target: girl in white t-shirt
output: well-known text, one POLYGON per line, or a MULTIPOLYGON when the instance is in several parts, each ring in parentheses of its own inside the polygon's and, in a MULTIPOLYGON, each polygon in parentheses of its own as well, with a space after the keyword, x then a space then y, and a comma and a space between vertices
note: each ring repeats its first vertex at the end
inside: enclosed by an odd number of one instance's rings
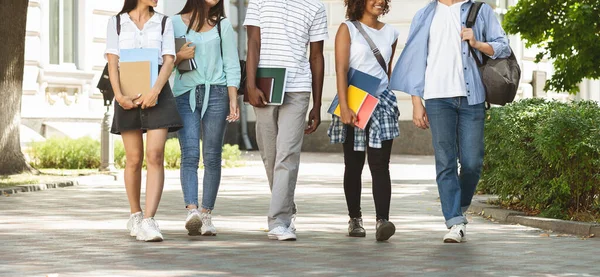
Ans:
POLYGON ((365 237, 360 206, 361 192, 361 175, 367 155, 373 182, 373 193, 376 210, 376 240, 381 241, 388 240, 395 232, 395 225, 389 221, 389 213, 391 193, 391 185, 389 163, 393 139, 399 135, 398 120, 399 113, 394 93, 388 89, 391 64, 399 32, 391 26, 379 21, 379 17, 389 12, 389 0, 345 0, 347 21, 341 24, 336 35, 335 52, 337 87, 341 117, 334 115, 328 131, 332 143, 343 143, 345 168, 344 179, 344 189, 350 217, 348 231, 351 237, 365 237), (356 126, 357 115, 349 108, 347 98, 349 68, 360 71, 381 79, 376 95, 379 101, 364 131, 356 126), (381 53, 381 61, 375 56, 369 44, 359 28, 370 38, 381 53))
POLYGON ((130 219, 127 225, 131 235, 142 241, 162 241, 163 237, 157 224, 154 219, 162 194, 164 182, 164 150, 168 132, 175 132, 183 126, 168 81, 174 65, 175 49, 173 27, 170 19, 154 11, 158 1, 152 0, 126 0, 120 13, 110 19, 108 24, 105 56, 108 62, 110 80, 115 96, 115 112, 110 133, 121 135, 124 143, 126 162, 124 180, 131 211, 130 219), (158 49, 159 75, 150 91, 139 91, 140 94, 135 97, 123 95, 120 85, 119 70, 119 62, 122 49, 149 48, 158 49), (145 213, 143 215, 140 203, 141 176, 144 153, 143 133, 147 133, 145 150, 147 167, 145 213))

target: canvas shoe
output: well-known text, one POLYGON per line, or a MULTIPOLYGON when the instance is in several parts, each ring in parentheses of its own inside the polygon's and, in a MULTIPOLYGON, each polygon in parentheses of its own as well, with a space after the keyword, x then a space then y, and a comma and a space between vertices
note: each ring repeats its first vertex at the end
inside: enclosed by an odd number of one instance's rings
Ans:
POLYGON ((188 210, 188 215, 186 219, 185 227, 188 231, 188 235, 193 236, 201 235, 200 234, 200 230, 203 224, 200 213, 197 209, 190 209, 192 210, 188 210))
POLYGON ((163 240, 163 237, 161 233, 158 225, 154 218, 146 218, 142 220, 142 221, 140 229, 137 235, 136 239, 140 241, 153 242, 159 242, 163 240))
POLYGON ((141 211, 130 215, 129 221, 127 223, 127 228, 130 232, 130 236, 135 237, 136 237, 143 219, 143 214, 141 211))
POLYGON ((459 243, 463 241, 466 241, 466 225, 463 223, 452 226, 450 230, 444 237, 444 243, 459 243))

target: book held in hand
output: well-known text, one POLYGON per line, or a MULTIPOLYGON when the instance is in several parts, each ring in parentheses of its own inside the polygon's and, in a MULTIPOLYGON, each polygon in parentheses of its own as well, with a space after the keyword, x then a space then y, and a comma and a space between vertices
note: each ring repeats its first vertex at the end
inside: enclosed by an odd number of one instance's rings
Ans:
MULTIPOLYGON (((261 90, 264 94, 267 101, 267 102, 271 102, 272 91, 273 91, 275 78, 260 77, 262 78, 257 78, 256 83, 257 88, 261 90)), ((248 95, 247 93, 244 93, 244 102, 249 102, 248 95)))
MULTIPOLYGON (((287 78, 287 68, 264 68, 258 67, 256 74, 256 83, 257 85, 265 95, 268 105, 279 105, 283 104, 285 93, 287 78), (267 87, 268 79, 272 79, 271 89, 265 89, 271 92, 269 93, 259 86, 267 87), (264 82, 261 84, 259 83, 264 82)), ((244 97, 244 101, 249 100, 246 89, 244 97)))
MULTIPOLYGON (((194 58, 191 59, 189 59, 181 61, 177 67, 178 70, 181 74, 195 70, 196 70, 197 66, 194 58)), ((181 37, 179 38, 175 38, 176 51, 178 51, 187 43, 187 39, 185 37, 181 37)))
POLYGON ((124 96, 135 97, 140 94, 145 94, 150 92, 151 88, 151 65, 150 61, 138 61, 136 62, 120 62, 119 67, 119 75, 121 92, 124 96))

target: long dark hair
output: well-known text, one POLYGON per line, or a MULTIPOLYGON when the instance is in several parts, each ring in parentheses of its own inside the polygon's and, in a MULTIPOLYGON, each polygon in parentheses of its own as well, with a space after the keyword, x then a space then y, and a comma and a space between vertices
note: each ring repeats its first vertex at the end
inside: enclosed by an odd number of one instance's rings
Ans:
MULTIPOLYGON (((128 13, 132 11, 136 8, 138 4, 138 0, 125 0, 124 3, 122 10, 116 15, 118 16, 124 13, 128 13)), ((149 9, 150 13, 154 14, 154 8, 150 6, 149 9)))
MULTIPOLYGON (((206 13, 207 5, 205 0, 187 0, 185 5, 182 10, 178 14, 180 15, 188 13, 191 13, 190 23, 189 24, 186 33, 193 29, 195 31, 199 33, 206 20, 206 13)), ((224 1, 220 0, 216 5, 209 9, 208 14, 208 21, 210 25, 215 26, 220 19, 225 16, 224 1)))

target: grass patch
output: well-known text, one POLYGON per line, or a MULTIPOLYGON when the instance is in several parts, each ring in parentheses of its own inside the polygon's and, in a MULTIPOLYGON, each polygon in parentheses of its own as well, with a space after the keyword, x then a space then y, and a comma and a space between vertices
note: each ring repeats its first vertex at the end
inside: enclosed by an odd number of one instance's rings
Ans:
POLYGON ((81 169, 77 170, 55 169, 40 169, 40 174, 36 174, 26 173, 14 175, 6 175, 0 176, 0 188, 12 187, 15 186, 33 184, 41 184, 58 182, 71 180, 76 177, 83 176, 99 174, 99 171, 96 169, 81 169))

